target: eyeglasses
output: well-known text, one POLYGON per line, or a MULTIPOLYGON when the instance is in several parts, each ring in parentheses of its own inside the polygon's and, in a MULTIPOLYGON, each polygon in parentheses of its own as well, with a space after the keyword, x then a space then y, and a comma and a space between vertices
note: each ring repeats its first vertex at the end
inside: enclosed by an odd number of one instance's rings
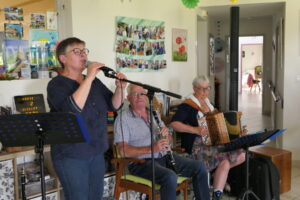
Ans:
POLYGON ((87 55, 89 54, 89 50, 86 48, 81 49, 77 48, 75 48, 71 50, 68 52, 72 52, 76 55, 79 56, 80 55, 84 55, 82 54, 87 55))
POLYGON ((211 86, 206 87, 205 88, 203 87, 194 87, 197 89, 203 92, 208 91, 212 90, 211 89, 211 86))
POLYGON ((133 92, 130 94, 132 97, 136 97, 135 98, 139 96, 146 96, 147 94, 147 92, 133 92))

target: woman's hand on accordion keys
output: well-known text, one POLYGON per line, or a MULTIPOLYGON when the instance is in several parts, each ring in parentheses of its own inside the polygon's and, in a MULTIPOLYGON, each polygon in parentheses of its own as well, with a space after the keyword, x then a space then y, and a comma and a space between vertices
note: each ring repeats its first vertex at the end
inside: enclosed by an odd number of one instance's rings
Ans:
POLYGON ((207 126, 198 126, 194 128, 196 129, 195 133, 200 136, 204 136, 209 134, 207 126))

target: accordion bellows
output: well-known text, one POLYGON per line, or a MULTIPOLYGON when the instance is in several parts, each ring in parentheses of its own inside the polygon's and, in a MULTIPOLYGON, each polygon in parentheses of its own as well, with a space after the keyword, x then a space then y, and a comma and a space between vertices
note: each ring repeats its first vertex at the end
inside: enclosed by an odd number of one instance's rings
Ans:
POLYGON ((230 142, 227 128, 225 120, 223 113, 219 113, 208 115, 206 117, 206 121, 209 132, 210 142, 211 140, 211 145, 215 145, 222 144, 230 142))

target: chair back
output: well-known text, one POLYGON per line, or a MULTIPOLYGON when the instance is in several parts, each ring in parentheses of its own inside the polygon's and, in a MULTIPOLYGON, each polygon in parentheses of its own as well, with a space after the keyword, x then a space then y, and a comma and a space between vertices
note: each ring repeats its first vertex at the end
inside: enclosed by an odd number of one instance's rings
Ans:
POLYGON ((255 74, 255 79, 262 79, 262 67, 263 66, 259 65, 254 68, 255 74))

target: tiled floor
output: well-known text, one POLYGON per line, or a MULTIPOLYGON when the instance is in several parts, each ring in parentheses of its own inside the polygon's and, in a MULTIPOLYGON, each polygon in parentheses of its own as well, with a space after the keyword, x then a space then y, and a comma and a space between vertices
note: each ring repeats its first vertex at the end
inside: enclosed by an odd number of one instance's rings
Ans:
POLYGON ((251 133, 266 129, 270 129, 272 128, 271 124, 271 120, 270 116, 268 116, 262 115, 262 93, 258 92, 258 90, 252 90, 252 92, 249 91, 249 89, 245 89, 239 96, 239 111, 243 112, 242 119, 242 124, 247 126, 249 133, 251 133))

